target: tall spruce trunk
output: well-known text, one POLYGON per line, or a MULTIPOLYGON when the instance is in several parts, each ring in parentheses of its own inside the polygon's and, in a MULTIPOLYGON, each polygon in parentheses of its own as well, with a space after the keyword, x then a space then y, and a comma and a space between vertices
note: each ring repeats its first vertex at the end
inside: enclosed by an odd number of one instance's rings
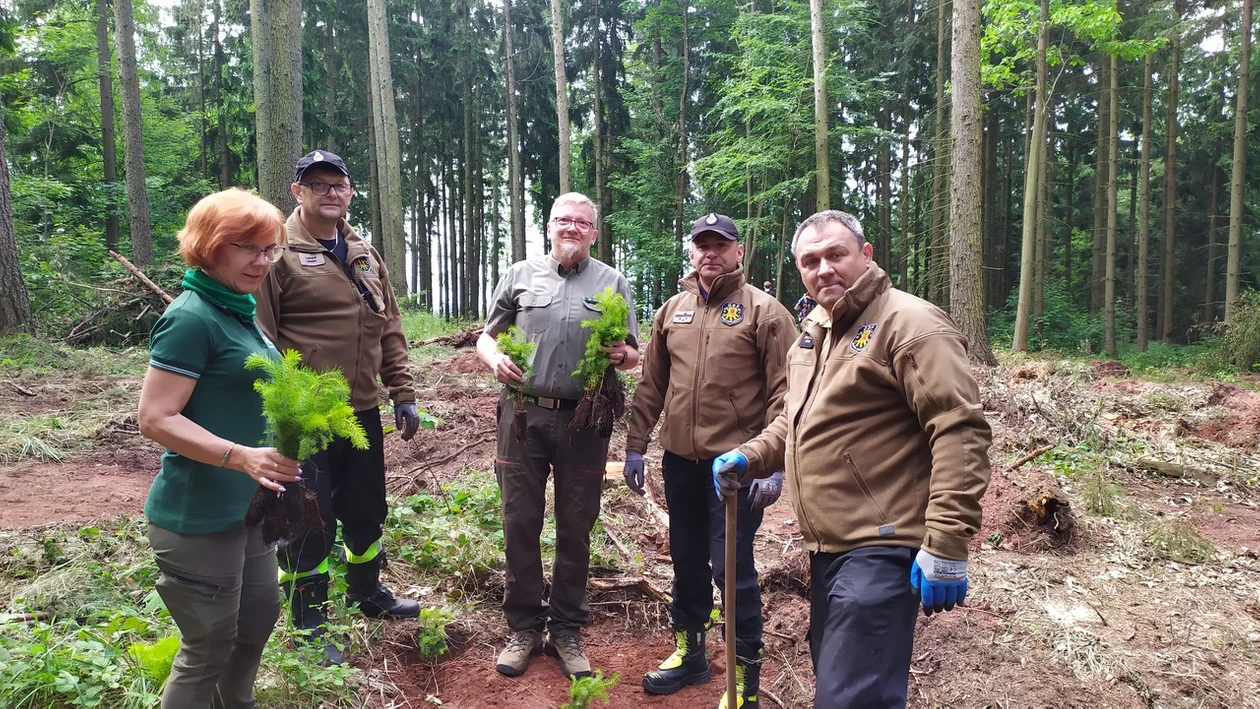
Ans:
POLYGON ((324 87, 325 113, 325 120, 328 127, 328 133, 324 144, 331 152, 337 152, 336 132, 335 128, 336 124, 337 73, 337 53, 335 49, 335 42, 336 36, 331 14, 326 19, 324 52, 325 56, 325 83, 324 87))
POLYGON ((552 39, 555 80, 555 98, 558 124, 559 162, 559 193, 564 194, 570 192, 570 128, 568 112, 566 69, 564 56, 565 36, 563 20, 563 8, 561 0, 551 0, 552 39))
MULTIPOLYGON (((1169 74, 1169 89, 1164 191, 1164 234, 1162 292, 1161 314, 1161 337, 1165 343, 1171 344, 1174 321, 1173 305, 1174 301, 1173 275, 1174 271, 1174 248, 1176 236, 1176 166, 1177 148, 1176 144, 1177 124, 1176 114, 1179 90, 1179 73, 1181 42, 1179 31, 1175 31, 1172 40, 1172 56, 1169 74)), ((1181 0, 1174 0, 1177 23, 1181 16, 1181 0)))
POLYGON ((1050 222, 1050 181, 1052 177, 1051 164, 1054 159, 1053 152, 1053 142, 1049 136, 1050 128, 1054 123, 1054 104, 1047 99, 1046 112, 1046 135, 1041 163, 1041 174, 1039 178, 1035 240, 1033 298, 1033 316, 1039 323, 1044 314, 1044 290, 1046 263, 1046 252, 1051 233, 1050 222))
POLYGON ((3 97, 0 93, 0 335, 5 335, 22 328, 31 321, 32 309, 18 254, 12 213, 11 194, 11 179, 5 154, 5 130, 3 97))
MULTIPOLYGON (((465 295, 462 316, 466 318, 475 317, 479 308, 478 290, 479 286, 480 232, 476 225, 476 195, 478 191, 474 176, 477 166, 474 127, 474 92, 472 86, 469 54, 472 44, 470 40, 461 60, 464 87, 463 104, 463 168, 463 237, 465 264, 464 291, 465 295)), ((470 26, 470 11, 467 0, 464 0, 463 7, 465 26, 470 26)))
POLYGON ((1118 57, 1114 54, 1110 56, 1109 89, 1109 116, 1108 139, 1109 148, 1107 186, 1108 204, 1106 240, 1105 280, 1104 293, 1105 323, 1105 341, 1104 345, 1107 355, 1113 358, 1117 356, 1116 334, 1116 286, 1115 279, 1116 263, 1117 219, 1116 198, 1117 194, 1118 134, 1118 57))
POLYGON ((1046 130, 1045 125, 1047 99, 1046 94, 1048 34, 1048 0, 1040 0, 1040 10, 1036 64, 1036 103, 1033 122, 1033 133, 1029 143, 1028 157, 1025 167, 1025 179, 1021 260, 1019 294, 1012 349, 1016 351, 1026 352, 1028 348, 1035 255, 1035 227, 1037 203, 1046 130))
POLYGON ((947 32, 946 13, 948 4, 947 0, 941 0, 938 6, 936 88, 936 128, 933 152, 934 169, 932 191, 931 228, 924 245, 924 255, 926 283, 926 297, 939 305, 943 300, 940 294, 942 280, 943 248, 949 208, 946 202, 949 188, 947 183, 950 166, 949 162, 947 94, 945 90, 947 58, 947 32))
POLYGON ((1250 37, 1253 9, 1252 0, 1243 0, 1240 29, 1240 57, 1231 181, 1231 195, 1226 285, 1225 322, 1233 324, 1236 312, 1241 271, 1241 256, 1245 178, 1246 144, 1250 50, 1250 37))
POLYGON ((603 35, 600 29, 600 1, 595 0, 594 6, 596 23, 594 60, 593 65, 594 89, 594 146, 596 203, 599 207, 596 220, 597 227, 598 258, 610 266, 615 266, 615 261, 612 244, 612 235, 606 221, 609 199, 606 186, 606 153, 609 140, 606 134, 607 125, 604 119, 604 112, 602 76, 602 53, 603 35))
POLYGON ((1140 351, 1146 351, 1148 346, 1149 240, 1150 160, 1152 129, 1152 84, 1153 62, 1152 55, 1148 54, 1144 62, 1143 117, 1141 140, 1141 157, 1139 170, 1138 251, 1138 260, 1136 268, 1136 294, 1135 317, 1137 329, 1137 345, 1140 351))
POLYGON ((1098 313, 1102 306, 1105 250, 1105 216, 1108 211, 1106 192, 1107 157, 1109 153, 1109 138, 1107 134, 1110 105, 1109 80, 1110 63, 1105 57, 1100 60, 1096 165, 1095 170, 1095 205, 1092 234, 1090 307, 1090 313, 1098 313))
POLYGON ((817 212, 830 209, 829 151, 828 144, 828 103, 826 85, 826 56, 822 8, 824 0, 810 0, 810 9, 814 103, 814 135, 816 203, 817 212))
POLYGON ((951 133, 953 176, 951 187, 950 241, 952 257, 950 263, 950 314, 968 342, 968 354, 973 363, 988 365, 995 364, 987 336, 983 280, 983 247, 981 171, 982 111, 980 80, 980 0, 954 0, 951 81, 953 94, 951 116, 951 133))
POLYGON ((504 0, 504 58, 507 111, 508 194, 509 198, 511 245, 511 258, 513 262, 525 259, 526 249, 524 214, 524 201, 522 191, 520 145, 518 134, 518 104, 515 74, 515 57, 513 45, 513 30, 511 14, 512 0, 504 0))
POLYGON ((679 101, 679 113, 677 159, 677 186, 675 210, 675 237, 676 249, 680 258, 682 249, 681 245, 686 229, 684 219, 684 211, 688 185, 686 112, 689 87, 690 59, 689 12, 690 0, 683 0, 682 9, 682 36, 681 53, 683 66, 682 77, 682 85, 679 101))
POLYGON ((392 273, 391 286, 400 299, 407 294, 405 244, 401 176, 401 159, 391 65, 386 4, 384 0, 367 0, 371 93, 376 139, 375 143, 381 229, 377 246, 383 248, 386 268, 392 273))
POLYGON ((107 249, 114 250, 118 249, 119 231, 118 209, 116 201, 117 195, 116 149, 114 129, 114 105, 112 85, 112 57, 108 37, 109 13, 106 0, 95 0, 99 96, 100 100, 103 171, 105 194, 105 242, 107 249))
POLYGON ((199 0, 197 7, 197 15, 194 27, 196 34, 197 86, 197 95, 199 106, 198 125, 200 137, 199 167, 201 178, 209 179, 207 155, 208 146, 207 137, 207 104, 205 86, 204 53, 204 34, 205 0, 199 0))
POLYGON ((997 224, 995 207, 998 178, 997 154, 999 126, 996 107, 991 107, 984 115, 984 133, 983 201, 982 218, 984 234, 983 240, 984 260, 984 284, 986 309, 1001 306, 996 302, 997 290, 995 274, 1003 266, 998 259, 997 238, 997 224))
POLYGON ((213 8, 213 21, 214 49, 213 64, 215 77, 214 86, 217 121, 217 150, 219 158, 219 187, 225 190, 233 182, 233 173, 230 163, 230 156, 227 143, 226 110, 223 87, 223 70, 226 62, 220 37, 221 0, 215 0, 213 8))
POLYGON ((886 268, 890 276, 895 272, 891 258, 891 127, 890 110, 885 106, 880 112, 879 122, 882 133, 877 154, 877 166, 878 176, 877 180, 879 233, 878 238, 878 262, 886 268))
POLYGON ((290 190, 295 162, 302 153, 302 81, 301 23, 302 13, 300 0, 250 0, 251 28, 253 46, 258 188, 260 196, 286 212, 294 208, 295 202, 290 190))
POLYGON ((1215 311, 1217 286, 1218 262, 1220 258, 1218 243, 1216 236, 1219 226, 1220 198, 1222 183, 1222 170, 1214 165, 1212 169, 1212 189, 1209 204, 1209 213, 1207 233, 1207 252, 1205 282, 1205 295, 1202 322, 1209 323, 1215 319, 1215 311))
POLYGON ((133 262, 140 267, 153 264, 152 232, 146 185, 146 171, 143 146, 143 126, 136 54, 134 21, 131 0, 115 0, 115 38, 118 49, 121 85, 123 93, 124 150, 133 262))

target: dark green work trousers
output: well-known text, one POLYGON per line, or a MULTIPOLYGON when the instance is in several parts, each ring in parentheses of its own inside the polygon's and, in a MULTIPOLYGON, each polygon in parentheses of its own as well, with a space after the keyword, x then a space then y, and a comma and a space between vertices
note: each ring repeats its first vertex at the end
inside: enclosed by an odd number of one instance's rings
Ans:
POLYGON ((237 527, 220 533, 184 535, 150 524, 147 532, 161 572, 156 588, 180 631, 180 646, 162 696, 162 709, 247 709, 255 706, 253 686, 262 653, 279 615, 281 605, 277 581, 275 547, 263 543, 260 528, 237 527))
POLYGON ((610 438, 594 430, 572 428, 574 409, 549 410, 526 402, 526 438, 518 442, 514 425, 515 405, 505 396, 499 406, 496 472, 501 494, 507 572, 503 607, 508 626, 515 631, 548 629, 552 631, 576 630, 589 623, 590 615, 586 591, 590 554, 590 533, 600 511, 600 496, 610 438), (556 532, 555 553, 550 598, 545 600, 540 540, 546 509, 546 485, 549 474, 554 475, 556 532))

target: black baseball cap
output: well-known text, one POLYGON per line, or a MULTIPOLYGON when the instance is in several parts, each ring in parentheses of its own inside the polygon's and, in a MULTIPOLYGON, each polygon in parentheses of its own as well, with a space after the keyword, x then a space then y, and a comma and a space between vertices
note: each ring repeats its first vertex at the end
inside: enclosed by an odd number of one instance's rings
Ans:
POLYGON ((299 181, 306 170, 315 165, 326 165, 334 168, 349 178, 350 174, 341 157, 328 151, 322 150, 314 150, 300 158, 296 163, 294 181, 299 181))
POLYGON ((693 224, 691 235, 692 240, 706 232, 712 232, 720 235, 730 241, 737 241, 739 237, 738 230, 732 219, 724 215, 714 213, 710 213, 698 219, 693 224))

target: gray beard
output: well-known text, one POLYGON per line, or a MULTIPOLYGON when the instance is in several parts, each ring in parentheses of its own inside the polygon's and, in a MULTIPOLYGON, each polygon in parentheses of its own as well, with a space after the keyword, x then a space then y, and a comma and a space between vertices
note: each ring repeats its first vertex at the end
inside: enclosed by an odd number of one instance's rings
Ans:
POLYGON ((574 263, 579 260, 584 256, 584 249, 579 245, 565 242, 560 244, 556 248, 556 260, 562 263, 574 263))

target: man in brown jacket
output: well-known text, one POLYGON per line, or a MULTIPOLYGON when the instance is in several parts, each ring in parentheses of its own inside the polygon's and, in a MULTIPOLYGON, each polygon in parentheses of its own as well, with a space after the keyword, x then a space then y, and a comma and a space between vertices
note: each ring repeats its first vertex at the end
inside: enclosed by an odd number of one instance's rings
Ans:
MULTIPOLYGON (((709 682, 710 674, 705 654, 705 631, 713 606, 712 583, 724 590, 724 505, 710 491, 710 472, 714 456, 750 439, 780 414, 786 389, 786 358, 796 332, 791 313, 772 296, 747 283, 741 265, 743 251, 734 222, 726 215, 710 214, 695 221, 688 252, 695 270, 680 282, 683 291, 668 300, 656 314, 646 351, 642 380, 635 392, 627 441, 625 479, 632 490, 643 495, 645 450, 650 436, 663 410, 666 419, 660 433, 664 489, 670 513, 669 536, 674 579, 670 609, 677 649, 642 680, 645 693, 669 695, 688 685, 709 682)), ((719 707, 757 707, 763 618, 752 544, 766 507, 778 500, 782 485, 781 471, 770 477, 756 480, 738 492, 736 598, 723 603, 736 620, 737 681, 738 701, 731 705, 723 694, 719 707)))
POLYGON ((888 276, 872 260, 872 249, 855 217, 839 211, 823 211, 808 218, 797 229, 792 248, 803 282, 819 306, 808 316, 788 358, 788 389, 784 411, 760 436, 714 460, 713 481, 719 496, 730 496, 738 486, 737 478, 765 477, 785 464, 791 497, 811 563, 811 650, 816 676, 815 708, 905 706, 917 607, 928 613, 950 610, 966 596, 968 545, 981 523, 980 499, 988 484, 991 435, 966 353, 966 341, 946 314, 934 305, 892 287, 888 276))
MULTIPOLYGON (((328 595, 328 561, 340 519, 346 560, 347 601, 369 617, 410 618, 418 616, 418 602, 397 598, 378 581, 383 558, 382 527, 387 515, 382 425, 379 414, 378 374, 394 401, 396 422, 404 440, 412 438, 419 424, 407 345, 389 277, 379 253, 350 227, 344 218, 354 191, 344 161, 333 153, 315 150, 298 160, 291 190, 299 205, 286 221, 288 249, 272 268, 257 295, 257 323, 281 350, 294 349, 302 354, 304 364, 318 370, 339 369, 351 385, 351 403, 369 439, 370 449, 358 450, 342 437, 303 464, 303 482, 317 497, 324 526, 322 532, 309 530, 279 548, 280 579, 290 600, 293 625, 320 638, 328 595)), ((341 654, 334 644, 320 640, 330 662, 341 662, 341 654)))

